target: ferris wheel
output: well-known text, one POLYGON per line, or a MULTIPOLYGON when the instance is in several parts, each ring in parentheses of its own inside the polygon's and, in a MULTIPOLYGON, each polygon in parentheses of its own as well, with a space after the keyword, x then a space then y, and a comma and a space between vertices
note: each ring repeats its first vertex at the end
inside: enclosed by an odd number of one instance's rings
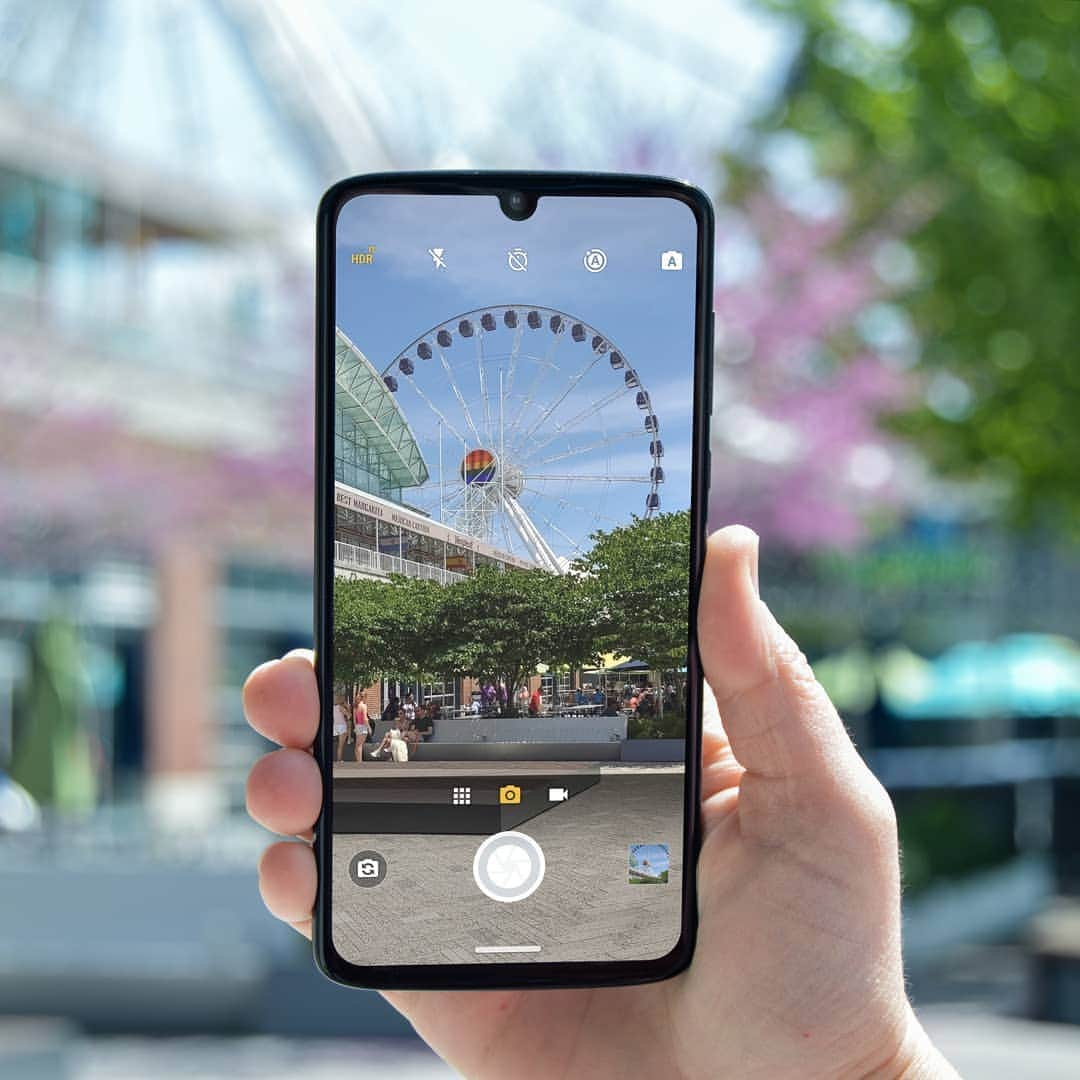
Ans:
POLYGON ((564 572, 571 559, 587 550, 591 533, 627 523, 632 513, 645 518, 660 510, 664 452, 658 417, 647 389, 629 359, 600 331, 567 313, 542 306, 502 305, 468 311, 428 330, 405 347, 380 374, 386 388, 395 395, 428 465, 428 480, 402 493, 404 501, 458 530, 556 572, 564 572))

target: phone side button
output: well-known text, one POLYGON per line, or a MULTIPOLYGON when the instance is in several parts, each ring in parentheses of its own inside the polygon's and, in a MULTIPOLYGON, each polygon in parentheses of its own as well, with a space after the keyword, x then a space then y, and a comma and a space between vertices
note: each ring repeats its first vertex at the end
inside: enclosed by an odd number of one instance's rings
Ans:
POLYGON ((705 392, 707 397, 707 415, 711 419, 713 412, 713 380, 715 365, 715 336, 716 314, 714 310, 710 312, 707 337, 706 356, 707 363, 705 392))

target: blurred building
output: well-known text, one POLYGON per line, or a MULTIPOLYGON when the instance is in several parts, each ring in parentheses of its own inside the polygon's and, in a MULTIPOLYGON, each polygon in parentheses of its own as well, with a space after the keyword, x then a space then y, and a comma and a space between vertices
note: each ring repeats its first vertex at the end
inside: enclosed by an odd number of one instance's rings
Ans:
POLYGON ((70 22, 41 18, 33 5, 5 4, 0 12, 5 31, 0 96, 0 704, 0 768, 34 715, 20 686, 37 627, 56 619, 75 625, 82 639, 80 720, 92 737, 105 800, 145 795, 152 809, 201 818, 242 802, 241 780, 256 745, 237 707, 239 682, 252 665, 291 646, 310 643, 311 441, 309 242, 296 228, 308 215, 325 163, 309 144, 319 130, 311 102, 281 106, 288 63, 263 42, 272 13, 161 4, 149 25, 122 4, 72 5, 70 22), (199 111, 199 94, 229 95, 224 124, 199 111), (160 53, 163 65, 148 71, 130 58, 133 49, 160 53))
MULTIPOLYGON (((236 691, 251 665, 310 638, 311 342, 311 217, 320 190, 344 174, 398 167, 465 164, 556 165, 568 153, 576 166, 611 167, 625 158, 631 124, 650 132, 632 147, 637 169, 659 154, 666 169, 687 171, 761 95, 762 65, 782 51, 775 37, 740 15, 734 22, 757 46, 755 65, 727 62, 724 87, 714 80, 716 49, 654 19, 640 3, 611 25, 583 3, 538 11, 517 66, 539 73, 552 42, 577 74, 605 47, 605 111, 579 130, 555 123, 549 139, 534 122, 532 75, 508 82, 497 19, 466 30, 453 13, 425 9, 432 45, 410 30, 422 4, 395 13, 316 2, 230 0, 132 5, 119 0, 80 0, 60 9, 0 0, 0 683, 0 755, 13 744, 16 698, 34 629, 58 614, 77 624, 86 643, 85 720, 99 741, 105 792, 137 796, 147 775, 153 803, 208 810, 242 803, 240 780, 258 741, 243 726, 236 691), (667 80, 664 100, 655 100, 641 69, 647 58, 667 80), (509 125, 476 112, 480 84, 485 101, 499 95, 509 125), (696 129, 693 147, 667 123, 673 109, 696 129), (654 54, 659 36, 680 59, 654 54), (400 79, 405 64, 424 78, 400 79), (448 65, 442 43, 459 55, 448 65)), ((407 561, 457 574, 477 555, 456 544, 439 553, 418 539, 407 561)), ((546 78, 551 116, 577 114, 571 88, 546 78)), ((397 553, 359 542, 352 547, 405 561, 399 528, 397 553)))

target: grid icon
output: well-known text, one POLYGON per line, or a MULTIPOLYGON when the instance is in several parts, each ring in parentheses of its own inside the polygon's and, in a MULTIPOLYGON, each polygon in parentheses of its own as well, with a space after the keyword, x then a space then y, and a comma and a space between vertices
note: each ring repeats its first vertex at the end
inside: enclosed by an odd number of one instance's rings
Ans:
POLYGON ((452 805, 471 805, 471 787, 452 787, 452 805))

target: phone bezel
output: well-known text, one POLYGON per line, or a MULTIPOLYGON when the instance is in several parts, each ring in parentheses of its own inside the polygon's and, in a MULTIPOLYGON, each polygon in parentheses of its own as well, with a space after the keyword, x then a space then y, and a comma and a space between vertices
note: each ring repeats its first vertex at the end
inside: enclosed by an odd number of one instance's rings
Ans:
POLYGON ((712 288, 714 212, 706 194, 690 184, 667 178, 632 174, 456 171, 369 174, 345 179, 330 187, 320 201, 317 215, 316 290, 316 352, 315 670, 319 687, 332 685, 332 606, 334 525, 333 438, 335 263, 336 225, 341 208, 352 198, 361 194, 462 195, 497 195, 516 189, 541 198, 566 196, 674 198, 691 208, 697 223, 697 273, 695 310, 693 434, 692 439, 690 604, 687 678, 688 700, 683 849, 682 934, 670 953, 650 960, 414 965, 358 965, 344 959, 333 945, 331 916, 332 778, 333 748, 330 695, 320 694, 320 727, 313 749, 323 777, 323 804, 314 839, 319 878, 311 931, 316 964, 329 978, 349 986, 383 989, 563 988, 633 984, 666 979, 689 966, 697 935, 697 859, 700 843, 700 785, 702 678, 696 645, 697 599, 704 559, 708 489, 713 337, 712 288))

